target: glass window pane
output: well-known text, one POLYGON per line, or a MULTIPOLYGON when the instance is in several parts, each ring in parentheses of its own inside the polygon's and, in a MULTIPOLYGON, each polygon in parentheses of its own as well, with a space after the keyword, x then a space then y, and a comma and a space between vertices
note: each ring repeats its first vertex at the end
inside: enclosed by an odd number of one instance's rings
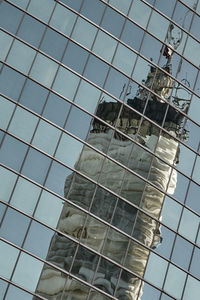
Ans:
POLYGON ((190 272, 197 277, 200 278, 200 249, 196 247, 195 246, 195 250, 193 255, 192 262, 190 268, 190 272))
POLYGON ((51 239, 54 233, 54 231, 53 231, 41 224, 35 221, 32 221, 29 231, 24 244, 24 249, 25 249, 38 256, 41 258, 46 259, 47 252, 51 241, 51 239), (39 244, 39 248, 38 246, 39 244))
POLYGON ((117 50, 117 51, 115 55, 113 63, 116 67, 120 69, 124 72, 130 76, 132 72, 133 68, 136 58, 136 54, 121 44, 119 44, 117 50))
POLYGON ((41 19, 46 22, 48 22, 49 19, 54 7, 55 3, 55 1, 51 0, 31 0, 31 1, 28 7, 28 12, 29 12, 35 16, 41 19))
POLYGON ((65 97, 71 100, 73 100, 74 95, 80 79, 79 77, 66 69, 62 67, 60 67, 60 68, 53 86, 53 89, 60 94, 65 97))
POLYGON ((22 39, 36 47, 38 47, 42 37, 45 29, 45 25, 44 25, 33 18, 27 15, 25 15, 22 23, 18 32, 18 36, 22 39))
POLYGON ((185 57, 192 61, 196 66, 199 66, 200 64, 200 60, 199 55, 198 55, 200 51, 200 47, 199 43, 192 38, 190 37, 189 36, 187 42, 186 47, 184 53, 185 57))
POLYGON ((61 211, 63 207, 63 201, 57 197, 49 193, 50 192, 43 191, 38 205, 36 211, 34 215, 34 217, 47 224, 50 226, 55 227, 57 226, 57 223, 60 216, 61 211))
POLYGON ((198 155, 196 161, 194 171, 192 176, 195 181, 200 184, 200 171, 199 173, 200 167, 200 158, 198 155))
POLYGON ((111 5, 115 7, 121 11, 122 13, 127 14, 131 3, 131 0, 122 0, 124 1, 118 0, 110 0, 109 3, 111 5))
POLYGON ((191 299, 191 294, 192 296, 192 300, 199 300, 200 290, 200 284, 199 280, 197 280, 193 278, 190 276, 188 276, 187 282, 184 293, 183 298, 183 300, 186 300, 191 299))
POLYGON ((10 279, 10 277, 12 273, 14 267, 19 253, 19 252, 20 251, 15 248, 2 241, 0 241, 0 254, 1 252, 0 259, 0 275, 8 279, 10 279))
POLYGON ((185 173, 186 175, 191 176, 191 174, 195 157, 195 154, 190 150, 184 146, 182 145, 180 145, 180 149, 179 162, 177 165, 177 169, 185 173))
POLYGON ((18 181, 11 199, 11 203, 12 205, 26 213, 31 215, 33 212, 39 196, 41 190, 42 189, 37 186, 26 180, 20 177, 18 181))
POLYGON ((199 203, 200 195, 200 186, 192 182, 190 182, 190 185, 189 190, 187 196, 186 205, 193 209, 194 210, 198 213, 200 214, 200 207, 199 203))
POLYGON ((93 49, 94 52, 101 57, 109 62, 111 62, 113 56, 117 43, 117 41, 100 30, 98 33, 93 49))
POLYGON ((158 256, 152 253, 151 253, 149 257, 149 258, 144 278, 154 284, 160 288, 162 288, 162 286, 166 271, 168 262, 162 259, 158 256), (153 269, 153 273, 152 271, 153 269))
POLYGON ((184 239, 179 236, 177 236, 173 251, 172 257, 172 261, 176 264, 183 268, 187 270, 190 262, 193 248, 193 245, 184 239))
POLYGON ((129 21, 127 21, 122 33, 121 40, 127 44, 131 47, 136 50, 139 50, 140 46, 144 33, 144 31, 138 27, 138 26, 133 23, 129 21))
POLYGON ((73 31, 72 38, 76 40, 77 42, 90 49, 93 43, 97 28, 89 23, 83 19, 79 17, 77 21, 76 25, 73 31), (87 32, 87 35, 84 33, 87 32))
POLYGON ((0 178, 1 186, 0 193, 0 197, 3 201, 8 202, 12 191, 16 180, 17 179, 17 175, 10 171, 2 167, 0 167, 0 178))
POLYGON ((14 138, 8 135, 6 135, 2 145, 0 149, 0 161, 4 164, 11 168, 12 168, 17 171, 20 169, 21 165, 27 150, 27 146, 21 142, 14 138))
POLYGON ((17 0, 11 0, 9 1, 15 4, 24 9, 26 9, 26 8, 28 4, 29 0, 19 0, 21 1, 17 0))
POLYGON ((50 25, 54 27, 63 33, 67 35, 70 35, 71 32, 76 18, 76 14, 72 12, 66 8, 59 4, 57 4, 50 22, 50 25))
POLYGON ((36 51, 27 46, 21 42, 15 40, 13 44, 10 52, 8 56, 7 62, 17 69, 21 71, 21 72, 28 73, 29 70, 33 61, 36 51))
POLYGON ((101 27, 103 27, 106 31, 110 32, 110 33, 118 38, 120 36, 121 32, 125 19, 124 17, 112 9, 108 7, 107 7, 104 15, 102 23, 101 22, 101 27))
POLYGON ((63 196, 64 194, 64 187, 65 181, 67 176, 72 173, 72 171, 60 164, 54 161, 51 166, 51 168, 49 172, 48 177, 45 183, 45 185, 46 187, 59 195, 63 196))
POLYGON ((77 1, 71 0, 63 0, 59 1, 62 2, 68 6, 74 9, 75 10, 79 11, 79 10, 81 6, 82 0, 75 0, 77 1))
POLYGON ((48 87, 50 87, 52 83, 58 67, 57 63, 56 63, 43 55, 42 55, 38 53, 38 54, 35 61, 31 71, 30 74, 32 77, 41 83, 47 86, 48 87))
POLYGON ((53 155, 61 132, 56 128, 53 126, 42 120, 40 120, 37 130, 34 136, 32 144, 43 151, 49 153, 47 154, 53 155))
POLYGON ((154 10, 151 16, 150 22, 149 22, 147 30, 153 34, 157 37, 164 41, 165 41, 166 36, 169 24, 169 21, 162 16, 158 13, 155 11, 154 10), (160 26, 157 25, 159 24, 160 26))
POLYGON ((88 132, 92 119, 93 118, 86 113, 79 109, 75 107, 72 107, 72 109, 69 115, 67 123, 65 128, 67 130, 83 140, 85 140, 86 136, 88 132), (79 120, 79 122, 76 121, 79 120), (81 123, 81 128, 80 126, 81 123))
POLYGON ((129 17, 131 18, 140 25, 144 27, 146 27, 149 17, 150 16, 151 8, 144 4, 142 1, 138 0, 134 0, 133 4, 129 13, 129 17))
POLYGON ((43 114, 43 118, 44 117, 56 124, 62 127, 63 127, 65 121, 67 117, 71 104, 65 100, 58 96, 52 93, 51 93, 48 98, 43 114))
POLYGON ((22 88, 25 78, 24 76, 15 71, 8 67, 4 66, 1 72, 0 77, 0 87, 1 93, 2 93, 15 100, 17 100, 22 88))
POLYGON ((166 280, 164 287, 164 290, 170 294, 178 299, 180 299, 182 294, 185 281, 186 277, 186 273, 182 271, 176 267, 170 264, 167 275, 166 280))
POLYGON ((8 31, 14 34, 16 33, 17 29, 23 14, 23 12, 4 1, 1 1, 0 4, 0 26, 4 28, 8 31))
POLYGON ((36 287, 39 277, 40 273, 42 269, 43 263, 27 254, 22 252, 18 261, 13 277, 13 282, 14 282, 29 290, 34 291, 36 287))
POLYGON ((87 66, 83 75, 88 79, 96 84, 100 86, 103 86, 108 70, 108 65, 99 59, 92 55, 93 56, 90 56, 87 66))
POLYGON ((14 210, 15 209, 8 208, 8 209, 1 225, 0 231, 0 235, 4 238, 15 244, 19 246, 21 246, 21 245, 23 241, 30 222, 30 219, 22 214, 14 210), (13 225, 13 221, 14 219, 14 223, 13 225))
POLYGON ((11 300, 15 299, 26 300, 32 300, 33 298, 34 297, 30 294, 24 291, 23 290, 12 285, 10 285, 8 289, 8 292, 7 292, 5 300, 11 300))
POLYGON ((47 54, 60 61, 62 57, 63 53, 67 43, 68 39, 59 34, 55 31, 49 28, 48 27, 40 48, 43 51, 47 54), (53 40, 53 44, 52 42, 53 40))
POLYGON ((105 6, 103 3, 98 0, 85 0, 81 9, 81 14, 83 15, 92 21, 97 24, 99 24, 104 10, 105 6))
POLYGON ((175 230, 176 230, 179 223, 179 221, 182 209, 182 206, 180 205, 176 202, 170 198, 166 196, 162 210, 162 222, 170 227, 175 230))
POLYGON ((74 167, 75 162, 76 162, 81 150, 82 146, 83 146, 82 143, 81 143, 70 136, 66 134, 63 134, 56 153, 56 158, 60 160, 64 163, 70 166, 70 167, 74 167))
POLYGON ((2 31, 0 31, 0 59, 3 60, 5 59, 12 42, 13 38, 7 34, 2 31))
POLYGON ((43 184, 43 182, 47 173, 50 163, 50 158, 39 152, 34 149, 31 148, 26 158, 22 171, 23 175, 24 175, 37 182, 40 184, 43 184))
POLYGON ((15 106, 16 105, 5 98, 1 96, 0 97, 0 126, 2 129, 6 129, 10 120, 10 118, 14 110, 15 106))
POLYGON ((43 108, 48 92, 49 91, 33 81, 29 79, 28 79, 23 89, 20 99, 20 103, 39 114, 40 114, 43 108))
POLYGON ((74 43, 70 41, 67 47, 62 63, 66 65, 74 70, 79 73, 82 74, 83 71, 88 57, 89 55, 88 51, 85 50, 79 46, 74 43))
POLYGON ((179 229, 179 233, 186 237, 194 242, 196 237, 199 224, 199 217, 193 214, 193 213, 186 209, 184 209, 180 225, 179 229))
POLYGON ((88 111, 92 113, 94 113, 100 96, 100 90, 83 80, 81 80, 81 83, 79 87, 78 91, 76 95, 75 102, 79 105, 84 108, 88 111))
POLYGON ((36 125, 38 121, 38 117, 37 117, 25 110, 20 107, 16 107, 18 108, 16 109, 8 130, 8 131, 22 139, 28 142, 32 139, 32 136, 34 132, 36 125))

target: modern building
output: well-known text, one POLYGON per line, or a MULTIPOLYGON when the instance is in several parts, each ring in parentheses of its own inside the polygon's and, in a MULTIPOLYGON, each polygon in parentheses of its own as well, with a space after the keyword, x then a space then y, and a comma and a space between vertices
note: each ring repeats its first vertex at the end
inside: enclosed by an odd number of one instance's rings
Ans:
POLYGON ((27 300, 31 299, 72 300, 128 299, 133 300, 199 300, 200 290, 200 202, 200 127, 200 101, 199 46, 200 1, 196 0, 57 0, 0 0, 0 126, 0 175, 1 179, 0 202, 0 300, 27 300))

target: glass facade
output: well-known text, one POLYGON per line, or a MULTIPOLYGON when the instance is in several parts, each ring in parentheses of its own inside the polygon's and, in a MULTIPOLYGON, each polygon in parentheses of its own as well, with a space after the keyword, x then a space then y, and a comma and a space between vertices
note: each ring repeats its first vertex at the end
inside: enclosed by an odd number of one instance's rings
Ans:
POLYGON ((2 0, 0 4, 0 144, 0 175, 1 179, 0 200, 0 300, 50 299, 55 300, 97 299, 162 300, 199 300, 200 290, 200 178, 200 88, 200 55, 199 33, 200 17, 200 0, 194 0, 35 0, 2 0))

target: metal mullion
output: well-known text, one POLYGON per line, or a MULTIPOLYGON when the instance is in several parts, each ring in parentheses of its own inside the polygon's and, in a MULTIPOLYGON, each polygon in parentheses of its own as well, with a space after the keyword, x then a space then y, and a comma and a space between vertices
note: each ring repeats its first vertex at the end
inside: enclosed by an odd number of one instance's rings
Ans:
MULTIPOLYGON (((149 63, 160 70, 164 73, 171 77, 171 78, 182 86, 187 90, 188 90, 194 94, 195 96, 199 97, 200 95, 193 91, 187 86, 185 85, 177 79, 163 69, 147 58, 140 53, 135 50, 125 43, 121 41, 116 37, 104 29, 100 27, 101 30, 108 35, 114 39, 119 42, 127 48, 129 49, 149 63)), ((91 51, 74 40, 68 36, 57 30, 53 27, 49 25, 48 25, 36 17, 27 12, 26 13, 45 25, 52 29, 58 33, 74 42, 76 44, 80 46, 84 49, 90 52, 92 52, 91 51)), ((84 16, 78 13, 69 7, 68 7, 62 3, 62 5, 66 7, 67 9, 71 10, 77 14, 79 16, 97 28, 99 28, 99 26, 84 16)), ((141 29, 149 34, 163 44, 167 46, 167 44, 162 41, 158 38, 154 36, 151 32, 149 32, 140 26, 131 19, 127 18, 139 27, 141 27, 141 29)), ((192 62, 182 55, 180 54, 174 49, 173 52, 177 54, 177 55, 181 57, 188 62, 193 66, 198 69, 198 67, 192 62)), ((114 66, 111 66, 122 74, 129 78, 130 77, 123 72, 124 71, 119 70, 114 66)), ((105 60, 99 56, 94 53, 93 54, 100 59, 105 62, 109 65, 111 63, 109 63, 105 60)), ((57 62, 54 58, 50 57, 45 53, 43 52, 42 54, 54 61, 57 62)), ((133 80, 133 81, 142 86, 143 86, 143 84, 136 81, 132 78, 130 79, 133 80)), ((76 74, 78 73, 73 70, 71 70, 72 73, 76 74)), ((120 14, 126 18, 126 17, 127 16, 122 13, 120 14)), ((34 49, 35 49, 35 47, 31 45, 29 46, 34 49)), ((63 65, 64 68, 69 68, 65 65, 63 65)), ((29 44, 24 41, 25 44, 29 45, 29 44)), ((117 10, 112 7, 112 8, 118 12, 118 10, 117 10)), ((23 11, 25 10, 21 9, 19 9, 23 11)), ((160 97, 157 95, 156 93, 157 97, 160 97)), ((7 1, 8 3, 8 0, 4 0, 7 1)), ((11 35, 13 34, 8 33, 11 35)), ((104 3, 102 0, 101 1, 104 3)))
MULTIPOLYGON (((147 180, 143 177, 134 171, 117 161, 111 157, 107 156, 106 154, 77 137, 68 131, 63 129, 56 126, 55 127, 63 131, 70 136, 75 139, 82 143, 82 144, 87 146, 103 156, 108 158, 110 160, 126 170, 149 184, 154 187, 161 192, 164 193, 172 199, 183 206, 185 205, 181 203, 181 202, 171 195, 166 192, 165 192, 151 182, 147 180)), ((74 171, 74 169, 66 165, 66 164, 38 148, 19 138, 13 134, 9 132, 6 133, 11 136, 25 144, 38 151, 48 157, 61 164, 71 170, 74 171)), ((137 145, 154 156, 156 158, 160 160, 165 163, 172 168, 178 171, 178 173, 182 174, 183 175, 190 180, 195 183, 199 186, 199 183, 198 183, 194 180, 182 172, 178 170, 172 165, 171 165, 157 155, 150 151, 140 144, 132 139, 129 139, 134 142, 133 143, 137 145)), ((83 176, 84 177, 89 178, 89 177, 76 170, 76 172, 83 176)), ((199 215, 198 213, 194 211, 190 208, 188 208, 191 212, 197 215, 199 215)), ((6 130, 2 129, 3 133, 4 132, 6 130)), ((50 120, 48 123, 51 124, 50 120)), ((108 189, 106 188, 104 187, 104 189, 108 189)), ((120 130, 119 133, 121 134, 120 130)), ((91 177, 90 180, 92 181, 91 177)), ((111 193, 115 194, 114 192, 111 193)), ((96 182, 95 180, 94 183, 96 182)))

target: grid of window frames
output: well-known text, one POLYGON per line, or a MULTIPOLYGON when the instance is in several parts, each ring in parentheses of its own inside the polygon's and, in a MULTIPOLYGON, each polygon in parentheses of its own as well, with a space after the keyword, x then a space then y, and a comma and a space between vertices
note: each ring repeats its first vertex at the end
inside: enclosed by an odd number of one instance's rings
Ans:
MULTIPOLYGON (((145 89, 144 82, 151 66, 161 68, 166 62, 160 50, 166 43, 166 34, 171 22, 182 35, 181 45, 174 51, 172 59, 172 80, 190 98, 190 106, 187 116, 184 112, 184 129, 189 132, 187 142, 176 138, 180 144, 179 164, 171 166, 177 171, 178 177, 175 193, 171 196, 166 192, 161 219, 163 242, 159 247, 151 250, 143 279, 144 285, 142 300, 199 299, 200 289, 200 236, 199 227, 200 205, 200 158, 199 154, 200 130, 200 98, 200 76, 199 72, 200 58, 199 30, 200 22, 200 1, 190 0, 181 1, 177 0, 107 0, 6 0, 0 2, 0 94, 0 144, 0 175, 1 179, 0 200, 0 254, 0 299, 10 300, 14 299, 27 300, 33 298, 42 268, 45 261, 51 239, 56 231, 57 225, 64 202, 72 203, 63 196, 64 182, 67 176, 73 172, 94 184, 94 194, 90 202, 95 201, 95 194, 98 189, 104 189, 118 199, 124 200, 122 196, 76 170, 73 166, 79 157, 83 144, 88 145, 87 139, 98 104, 103 99, 107 102, 119 102, 127 108, 127 97, 132 98, 136 95, 139 86, 145 89), (122 91, 124 86, 132 95, 122 91)), ((73 239, 76 248, 82 247, 99 258, 119 267, 119 274, 127 272, 127 268, 113 257, 106 257, 103 251, 99 252, 73 239)), ((126 238, 132 239, 131 234, 122 231, 110 221, 101 219, 106 228, 114 230, 126 238)), ((63 276, 69 275, 76 280, 72 265, 69 272, 63 270, 63 276)), ((97 212, 80 208, 84 212, 97 219, 97 212)), ((80 280, 89 291, 96 288, 89 283, 80 280)), ((108 149, 106 153, 96 150, 100 154, 112 161, 108 149)), ((122 167, 126 171, 130 171, 128 163, 122 167)), ((117 299, 115 295, 107 295, 108 299, 117 299)), ((111 125, 107 124, 113 132, 118 130, 111 125)), ((161 132, 168 131, 157 124, 161 132)), ((148 178, 142 178, 146 183, 151 184, 148 178)), ((146 119, 144 111, 141 119, 146 119)), ((137 171, 131 170, 138 177, 137 171)), ((44 299, 41 295, 37 299, 44 299)), ((133 145, 137 142, 132 140, 133 145)))

